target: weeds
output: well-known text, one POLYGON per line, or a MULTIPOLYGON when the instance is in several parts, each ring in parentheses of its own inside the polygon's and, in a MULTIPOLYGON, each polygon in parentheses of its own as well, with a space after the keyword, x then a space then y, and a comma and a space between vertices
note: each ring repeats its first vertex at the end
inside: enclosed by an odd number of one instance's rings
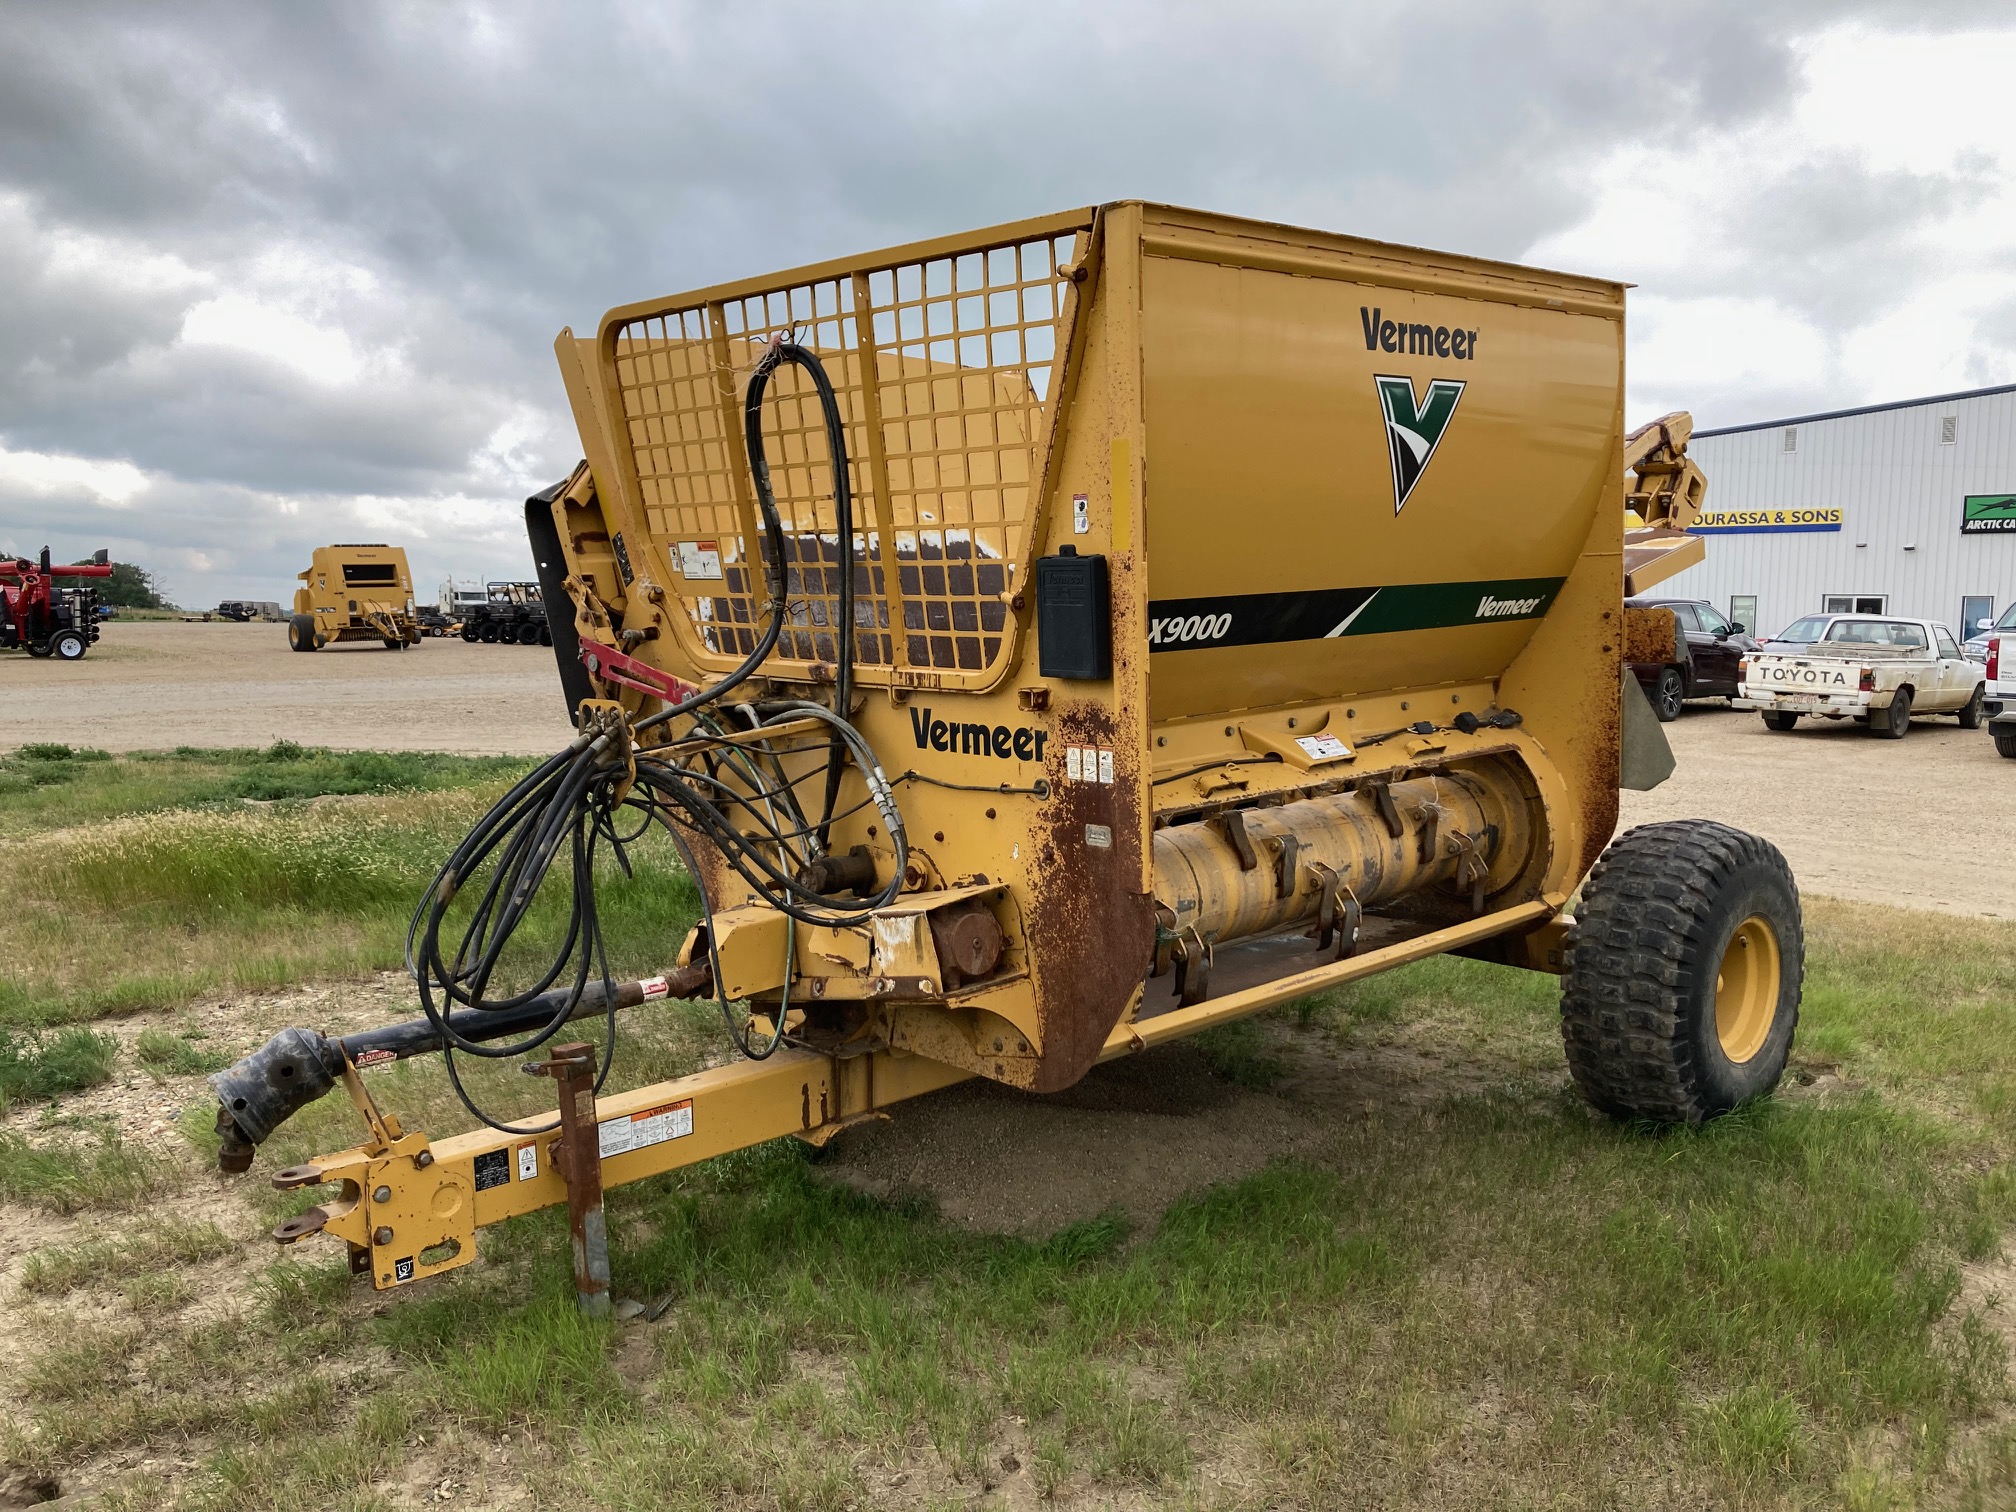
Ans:
POLYGON ((0 1109, 15 1100, 50 1098, 102 1084, 109 1079, 120 1048, 115 1037, 79 1026, 48 1034, 14 1033, 0 1026, 0 1109))
POLYGON ((12 1131, 0 1130, 0 1200, 29 1204, 59 1213, 70 1213, 86 1207, 129 1207, 161 1185, 156 1166, 125 1144, 115 1132, 106 1131, 81 1139, 63 1139, 39 1145, 12 1131))
POLYGON ((184 747, 172 751, 119 754, 50 743, 32 744, 0 756, 0 833, 18 836, 52 828, 85 824, 136 813, 329 796, 441 791, 506 782, 521 774, 528 764, 520 758, 455 756, 429 753, 336 752, 283 740, 263 749, 204 749, 184 747))
POLYGON ((1223 1024, 1198 1034, 1194 1041, 1214 1074, 1236 1085, 1253 1090, 1267 1090, 1286 1074, 1287 1067, 1258 1021, 1247 1019, 1223 1024))
MULTIPOLYGON (((0 948, 14 969, 0 984, 0 1023, 62 1022, 183 1003, 206 992, 281 987, 301 980, 397 967, 403 960, 404 930, 413 902, 494 791, 357 798, 338 806, 279 803, 266 808, 174 809, 131 815, 29 840, 9 851, 14 876, 32 901, 0 920, 0 948), (77 930, 79 910, 88 911, 95 927, 77 930)), ((600 909, 614 970, 643 973, 666 964, 697 909, 697 897, 669 847, 654 839, 631 849, 636 874, 625 879, 611 862, 600 909)), ((511 959, 530 959, 566 928, 563 871, 534 910, 511 959)))
POLYGON ((217 1051, 204 1049, 195 1044, 192 1036, 155 1028, 141 1030, 136 1040, 135 1055, 142 1065, 157 1076, 206 1074, 222 1069, 231 1063, 231 1058, 217 1051))
POLYGON ((20 1283, 24 1290, 38 1295, 59 1296, 98 1281, 150 1276, 170 1268, 220 1257, 237 1247, 213 1222, 157 1222, 118 1238, 90 1241, 38 1251, 25 1261, 20 1283))

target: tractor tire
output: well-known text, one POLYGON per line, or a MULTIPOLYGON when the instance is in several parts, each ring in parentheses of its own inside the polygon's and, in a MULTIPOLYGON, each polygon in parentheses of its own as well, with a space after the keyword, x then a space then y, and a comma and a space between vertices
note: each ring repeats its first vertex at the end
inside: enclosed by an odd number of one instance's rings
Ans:
POLYGON ((1775 731, 1792 731, 1796 726, 1800 717, 1797 712, 1777 711, 1764 711, 1761 716, 1766 727, 1775 731))
POLYGON ((1871 713, 1869 727, 1872 734, 1884 739, 1901 740, 1909 730, 1913 697, 1911 691, 1907 688, 1898 690, 1886 710, 1871 713))
POLYGON ((1957 718, 1959 728, 1969 730, 1980 729, 1983 719, 1983 711, 1985 684, 1978 684, 1968 702, 1958 712, 1957 718))
POLYGON ((385 650, 398 651, 404 649, 404 641, 395 637, 380 637, 385 650))
POLYGON ((37 659, 46 658, 51 654, 49 645, 45 643, 39 645, 31 642, 25 648, 30 656, 37 659))
POLYGON ((1685 679, 1679 668, 1669 666, 1662 669, 1654 691, 1652 700, 1655 714, 1659 722, 1674 722, 1681 713, 1685 694, 1685 679))
POLYGON ((291 649, 296 652, 311 652, 319 648, 313 617, 308 615, 295 615, 290 619, 288 638, 291 649))
POLYGON ((1638 827, 1611 845, 1587 879, 1569 940, 1562 1004, 1563 1037, 1570 1069, 1586 1100, 1615 1120, 1696 1125, 1773 1090, 1783 1073, 1797 1022, 1803 976, 1803 931, 1797 887, 1782 854, 1767 841, 1711 820, 1683 820, 1638 827))
POLYGON ((88 652, 89 642, 83 632, 73 629, 64 629, 57 632, 48 639, 48 654, 59 661, 78 661, 88 652))

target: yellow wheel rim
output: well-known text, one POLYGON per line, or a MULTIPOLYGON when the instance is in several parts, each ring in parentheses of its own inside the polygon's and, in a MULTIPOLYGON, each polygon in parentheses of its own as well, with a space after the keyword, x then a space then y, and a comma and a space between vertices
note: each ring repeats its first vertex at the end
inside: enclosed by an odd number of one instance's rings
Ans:
POLYGON ((1757 1054, 1768 1037, 1776 1016, 1781 984, 1781 960, 1777 937, 1766 918, 1753 914, 1738 924, 1725 950, 1717 973, 1715 1005, 1717 1034, 1723 1054, 1733 1063, 1745 1063, 1757 1054))

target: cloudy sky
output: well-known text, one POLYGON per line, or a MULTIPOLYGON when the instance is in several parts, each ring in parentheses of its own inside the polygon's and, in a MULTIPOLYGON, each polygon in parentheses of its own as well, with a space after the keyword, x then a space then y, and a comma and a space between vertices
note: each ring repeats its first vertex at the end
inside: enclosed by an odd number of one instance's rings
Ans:
POLYGON ((287 595, 313 543, 382 536, 410 544, 420 582, 524 573, 519 503, 577 457, 550 349, 559 326, 588 330, 612 303, 1101 199, 1141 196, 1632 280, 1631 418, 1689 406, 1704 427, 2016 380, 2016 19, 2007 3, 1726 0, 1277 4, 1110 0, 655 4, 98 4, 8 0, 0 27, 0 546, 80 557, 100 545, 155 569, 181 603, 287 595))

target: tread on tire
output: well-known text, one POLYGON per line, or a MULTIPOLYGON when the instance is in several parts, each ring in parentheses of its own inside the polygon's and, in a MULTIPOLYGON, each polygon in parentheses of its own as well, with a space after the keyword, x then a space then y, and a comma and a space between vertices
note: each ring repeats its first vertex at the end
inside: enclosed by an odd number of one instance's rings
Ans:
POLYGON ((1983 709, 1985 684, 1977 684, 1974 691, 1967 704, 1958 713, 1957 720, 1959 728, 1971 730, 1979 728, 1983 721, 1983 709))
POLYGON ((1586 1100, 1613 1119, 1694 1125, 1771 1091, 1782 1075, 1795 1032, 1803 977, 1803 932, 1796 884, 1782 855, 1769 841, 1709 820, 1684 820, 1641 826, 1612 843, 1586 881, 1570 938, 1561 1009, 1563 1038, 1570 1070, 1586 1100), (1740 1060, 1732 1059, 1717 1028, 1718 989, 1740 935, 1753 931, 1761 919, 1776 947, 1777 991, 1758 1023, 1755 1047, 1740 1060))
POLYGON ((1872 711, 1869 722, 1870 732, 1881 739, 1902 740, 1908 732, 1914 698, 1909 688, 1900 688, 1893 696, 1891 704, 1881 711, 1872 711))

